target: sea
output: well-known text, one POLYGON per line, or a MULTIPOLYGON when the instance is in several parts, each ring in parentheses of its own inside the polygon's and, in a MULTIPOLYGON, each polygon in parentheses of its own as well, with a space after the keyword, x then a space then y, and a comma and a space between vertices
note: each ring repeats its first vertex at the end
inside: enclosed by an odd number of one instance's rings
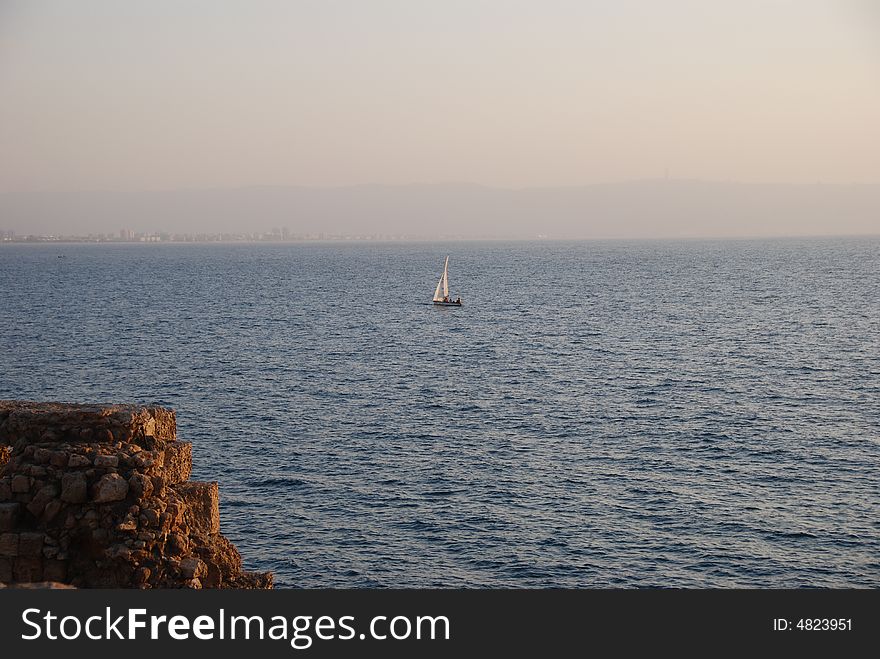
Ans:
POLYGON ((273 571, 278 587, 385 588, 707 588, 880 588, 880 236, 749 240, 180 244, 0 244, 0 399, 161 404, 177 410, 179 437, 194 444, 194 479, 220 482, 222 531, 240 549, 246 568, 273 571), (463 297, 462 307, 437 308, 429 303, 448 254, 451 293, 463 297))

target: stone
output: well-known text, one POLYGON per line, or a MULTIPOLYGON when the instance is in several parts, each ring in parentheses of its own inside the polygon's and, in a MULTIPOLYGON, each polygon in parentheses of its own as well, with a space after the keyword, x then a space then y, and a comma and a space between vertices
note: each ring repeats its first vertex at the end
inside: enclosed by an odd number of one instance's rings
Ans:
POLYGON ((149 498, 153 492, 153 483, 151 478, 140 473, 134 473, 128 481, 130 491, 136 499, 149 498))
POLYGON ((37 582, 42 580, 42 559, 38 557, 18 557, 13 563, 13 577, 16 581, 23 582, 37 582))
POLYGON ((12 570, 12 560, 8 558, 0 558, 0 583, 11 582, 13 577, 12 570))
POLYGON ((219 504, 219 490, 217 482, 188 482, 174 485, 175 490, 182 496, 187 508, 184 514, 184 521, 189 527, 197 532, 210 535, 219 533, 220 529, 219 504))
POLYGON ((271 588, 271 574, 244 573, 236 548, 219 533, 219 490, 216 483, 188 483, 192 468, 192 444, 176 439, 176 420, 173 410, 132 406, 84 405, 0 400, 0 581, 33 584, 45 580, 82 587, 197 588, 271 588))
POLYGON ((52 499, 45 507, 42 518, 47 523, 52 521, 59 513, 64 505, 60 499, 52 499))
POLYGON ((173 533, 168 536, 166 547, 171 556, 185 556, 189 551, 189 542, 186 535, 177 533, 173 533))
POLYGON ((37 448, 33 455, 35 461, 41 464, 45 464, 49 462, 51 458, 53 452, 48 449, 44 448, 37 448))
POLYGON ((58 494, 58 489, 56 484, 52 483, 41 488, 30 502, 26 506, 28 511, 35 517, 39 517, 43 512, 47 504, 54 499, 58 494))
POLYGON ((187 481, 190 477, 192 469, 192 444, 188 442, 173 441, 167 444, 165 448, 163 474, 167 483, 172 484, 181 483, 187 481))
POLYGON ((11 489, 13 493, 27 493, 30 488, 30 479, 27 475, 21 474, 17 474, 12 478, 11 485, 11 489))
POLYGON ((17 523, 20 512, 20 504, 17 502, 10 502, 8 503, 0 503, 0 532, 9 531, 13 530, 17 523))
POLYGON ((54 559, 43 560, 43 579, 48 581, 63 582, 67 579, 67 561, 54 559))
POLYGON ((70 503, 82 503, 86 501, 87 497, 87 481, 85 475, 80 472, 68 472, 63 475, 61 481, 61 500, 70 503))
POLYGON ((274 577, 272 572, 243 571, 235 577, 237 577, 232 587, 239 589, 272 589, 274 586, 274 577))
POLYGON ((148 470, 157 464, 157 459, 151 451, 144 451, 132 457, 133 464, 140 470, 148 470))
POLYGON ((67 452, 63 451, 53 451, 50 460, 51 465, 57 467, 67 467, 69 458, 67 452))
POLYGON ((44 534, 37 532, 23 532, 19 534, 18 556, 41 556, 44 540, 44 534))
POLYGON ((8 532, 6 533, 0 533, 0 557, 15 557, 18 555, 19 533, 8 532))
POLYGON ((91 466, 92 462, 88 457, 83 455, 77 454, 73 454, 69 456, 68 463, 68 467, 80 467, 91 466))
POLYGON ((154 496, 161 498, 166 497, 166 482, 164 478, 160 476, 153 476, 152 479, 154 496))
POLYGON ((132 578, 132 582, 135 586, 140 588, 147 587, 151 574, 151 570, 146 567, 142 567, 136 570, 132 578))
POLYGON ((93 462, 94 466, 100 468, 106 468, 110 467, 114 468, 118 466, 119 461, 117 455, 99 455, 95 457, 93 462))
POLYGON ((202 560, 196 557, 189 557, 182 560, 180 564, 181 575, 186 579, 200 578, 207 575, 207 566, 202 560))
POLYGON ((93 501, 96 503, 105 503, 124 500, 127 496, 129 487, 127 482, 123 477, 116 473, 110 473, 102 476, 95 487, 93 501))
POLYGON ((206 564, 208 571, 206 576, 201 577, 203 585, 214 588, 221 587, 224 581, 224 575, 240 574, 242 570, 242 562, 240 554, 231 542, 223 536, 218 534, 216 541, 207 546, 195 548, 196 553, 206 564))
POLYGON ((142 444, 157 440, 170 441, 176 439, 176 415, 174 410, 160 407, 148 407, 136 405, 120 405, 45 403, 25 401, 0 401, 0 418, 6 416, 6 421, 0 425, 0 444, 12 444, 22 439, 29 443, 65 441, 69 443, 83 442, 83 431, 90 428, 94 433, 85 433, 90 441, 103 439, 110 443, 117 441, 142 444))
POLYGON ((155 509, 144 509, 140 515, 140 521, 142 526, 149 527, 157 527, 159 524, 160 515, 155 509))

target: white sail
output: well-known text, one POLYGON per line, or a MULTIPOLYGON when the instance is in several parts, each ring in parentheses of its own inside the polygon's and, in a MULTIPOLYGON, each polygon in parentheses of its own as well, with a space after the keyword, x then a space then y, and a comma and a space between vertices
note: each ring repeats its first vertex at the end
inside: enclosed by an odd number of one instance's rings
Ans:
POLYGON ((448 255, 446 259, 443 272, 435 290, 433 301, 438 302, 442 302, 448 298, 448 255))
POLYGON ((449 257, 447 256, 445 260, 443 272, 438 283, 434 293, 433 302, 445 305, 453 305, 460 306, 461 304, 460 297, 457 301, 452 301, 449 296, 448 275, 448 265, 449 257))

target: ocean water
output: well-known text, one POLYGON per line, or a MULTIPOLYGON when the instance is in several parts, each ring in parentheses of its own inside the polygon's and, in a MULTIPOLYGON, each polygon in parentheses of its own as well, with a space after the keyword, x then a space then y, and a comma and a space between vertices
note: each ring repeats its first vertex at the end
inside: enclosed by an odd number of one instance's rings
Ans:
POLYGON ((880 587, 880 237, 767 240, 618 242, 156 245, 0 245, 0 398, 157 403, 177 408, 180 438, 194 442, 194 479, 220 481, 222 528, 252 569, 273 570, 281 587, 880 587), (462 308, 433 308, 428 302, 448 253, 452 292, 465 300, 462 308))

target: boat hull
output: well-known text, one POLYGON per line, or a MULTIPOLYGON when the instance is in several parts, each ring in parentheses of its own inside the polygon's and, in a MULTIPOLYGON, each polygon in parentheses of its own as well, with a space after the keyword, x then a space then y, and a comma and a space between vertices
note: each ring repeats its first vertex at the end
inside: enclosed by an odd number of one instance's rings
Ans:
POLYGON ((434 306, 453 306, 458 307, 462 306, 462 302, 449 302, 437 301, 433 301, 434 306))

